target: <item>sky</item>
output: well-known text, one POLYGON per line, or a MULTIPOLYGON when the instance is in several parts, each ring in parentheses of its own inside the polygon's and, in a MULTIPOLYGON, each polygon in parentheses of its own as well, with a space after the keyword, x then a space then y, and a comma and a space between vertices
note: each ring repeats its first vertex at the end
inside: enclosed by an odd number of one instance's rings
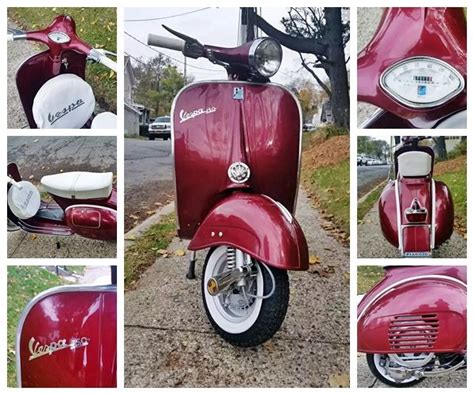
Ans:
MULTIPOLYGON (((165 24, 173 29, 195 38, 202 43, 225 47, 233 47, 238 45, 237 40, 238 34, 239 8, 220 7, 222 8, 211 8, 189 14, 167 19, 151 21, 131 22, 126 21, 132 19, 160 18, 197 10, 199 8, 126 8, 124 14, 124 30, 137 38, 141 41, 146 43, 148 33, 172 37, 161 25, 165 24)), ((308 72, 302 68, 298 53, 283 47, 283 60, 279 72, 271 78, 273 82, 285 84, 296 78, 301 71, 309 80, 313 79, 308 72)), ((222 66, 218 66, 211 63, 206 59, 188 59, 188 74, 192 74, 196 80, 223 79, 227 78, 225 70, 222 66), (191 66, 196 66, 207 70, 196 69, 191 66)), ((125 34, 125 52, 135 57, 151 57, 158 54, 125 34)), ((287 8, 269 8, 261 8, 261 16, 278 29, 285 31, 280 21, 282 17, 287 15, 287 8)), ((185 58, 180 52, 159 48, 155 49, 182 62, 185 58)), ((326 78, 324 71, 317 70, 319 77, 326 78)), ((178 68, 183 72, 183 65, 178 63, 178 68)))

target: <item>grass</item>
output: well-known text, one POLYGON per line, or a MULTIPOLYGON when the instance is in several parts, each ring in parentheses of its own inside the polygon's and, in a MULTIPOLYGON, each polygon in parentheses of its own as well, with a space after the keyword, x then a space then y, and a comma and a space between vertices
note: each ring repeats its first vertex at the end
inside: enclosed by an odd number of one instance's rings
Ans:
POLYGON ((375 205, 378 200, 383 189, 384 189, 385 185, 380 186, 369 193, 365 200, 358 204, 357 211, 357 217, 358 221, 362 221, 363 219, 373 206, 375 205))
POLYGON ((361 265, 357 267, 357 294, 360 295, 365 293, 374 287, 373 286, 381 280, 384 274, 384 269, 380 266, 369 266, 361 265))
POLYGON ((64 281, 46 270, 36 266, 8 266, 7 272, 8 276, 7 317, 7 383, 9 387, 16 387, 15 345, 17 325, 21 314, 24 308, 31 299, 41 292, 47 289, 64 284, 64 281))
POLYGON ((144 271, 155 262, 156 258, 162 255, 162 250, 166 249, 176 233, 175 215, 172 213, 162 218, 161 222, 150 227, 141 237, 136 239, 131 246, 126 249, 125 254, 125 267, 124 271, 125 277, 124 281, 126 290, 131 289, 144 271))
POLYGON ((436 180, 444 182, 449 188, 451 192, 454 204, 455 218, 455 223, 458 228, 466 229, 467 223, 467 173, 465 168, 460 170, 445 173, 436 176, 436 180))
POLYGON ((321 167, 313 171, 309 177, 309 183, 306 185, 311 194, 315 195, 320 207, 332 222, 348 235, 350 232, 350 223, 349 206, 350 202, 349 179, 350 175, 349 170, 349 160, 344 160, 336 165, 321 167))
MULTIPOLYGON (((112 7, 105 8, 83 7, 57 7, 51 8, 19 7, 8 7, 8 14, 9 18, 23 29, 30 30, 38 30, 47 27, 56 16, 66 14, 72 16, 76 23, 76 32, 79 37, 95 48, 102 48, 116 53, 117 49, 117 20, 116 9, 112 7)), ((116 112, 117 110, 117 81, 115 73, 100 65, 93 64, 86 67, 86 78, 92 87, 98 103, 102 110, 116 112)))

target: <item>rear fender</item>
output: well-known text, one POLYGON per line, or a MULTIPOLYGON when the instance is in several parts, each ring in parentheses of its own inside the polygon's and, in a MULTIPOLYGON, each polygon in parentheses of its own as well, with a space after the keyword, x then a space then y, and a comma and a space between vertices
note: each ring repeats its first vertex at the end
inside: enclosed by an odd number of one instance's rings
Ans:
POLYGON ((286 270, 308 270, 308 246, 302 230, 296 220, 283 205, 264 195, 253 195, 245 193, 236 193, 220 201, 210 212, 204 220, 189 245, 189 250, 197 250, 222 245, 227 245, 241 250, 262 262, 276 268, 286 270))
POLYGON ((358 352, 387 354, 393 353, 432 352, 440 353, 445 352, 463 352, 466 348, 466 335, 467 309, 466 284, 458 279, 441 275, 422 275, 404 279, 379 290, 376 295, 372 295, 370 302, 364 303, 364 307, 358 312, 358 352))

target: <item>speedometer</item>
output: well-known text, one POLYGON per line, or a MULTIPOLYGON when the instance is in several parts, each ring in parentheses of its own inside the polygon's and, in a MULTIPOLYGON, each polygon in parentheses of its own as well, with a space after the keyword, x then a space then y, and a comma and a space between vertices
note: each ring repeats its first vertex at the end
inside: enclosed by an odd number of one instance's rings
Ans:
POLYGON ((61 44, 69 43, 70 42, 70 38, 66 33, 59 31, 53 31, 48 34, 49 39, 56 43, 61 44))
POLYGON ((386 93, 399 102, 413 108, 428 108, 437 106, 446 102, 464 90, 465 83, 463 77, 457 70, 447 63, 441 60, 434 58, 425 56, 408 58, 394 64, 384 71, 380 79, 380 85, 386 93))

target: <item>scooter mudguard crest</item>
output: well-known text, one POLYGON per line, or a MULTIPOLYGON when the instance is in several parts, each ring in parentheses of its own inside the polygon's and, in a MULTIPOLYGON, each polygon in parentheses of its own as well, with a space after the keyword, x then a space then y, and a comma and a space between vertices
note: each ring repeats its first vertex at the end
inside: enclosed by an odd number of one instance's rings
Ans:
POLYGON ((17 329, 16 350, 18 386, 23 387, 116 387, 116 286, 66 286, 50 289, 39 295, 29 303, 23 312, 17 329))
POLYGON ((358 317, 358 352, 381 354, 431 352, 437 353, 450 352, 462 352, 466 351, 467 309, 466 284, 456 279, 445 276, 427 274, 406 279, 399 284, 389 285, 379 293, 368 296, 369 300, 363 300, 359 306, 358 317))
POLYGON ((266 196, 241 193, 236 193, 220 201, 210 212, 204 220, 189 245, 189 250, 195 250, 222 245, 228 245, 239 249, 247 253, 256 259, 273 267, 286 270, 308 270, 308 247, 302 229, 290 212, 277 202, 266 196))

